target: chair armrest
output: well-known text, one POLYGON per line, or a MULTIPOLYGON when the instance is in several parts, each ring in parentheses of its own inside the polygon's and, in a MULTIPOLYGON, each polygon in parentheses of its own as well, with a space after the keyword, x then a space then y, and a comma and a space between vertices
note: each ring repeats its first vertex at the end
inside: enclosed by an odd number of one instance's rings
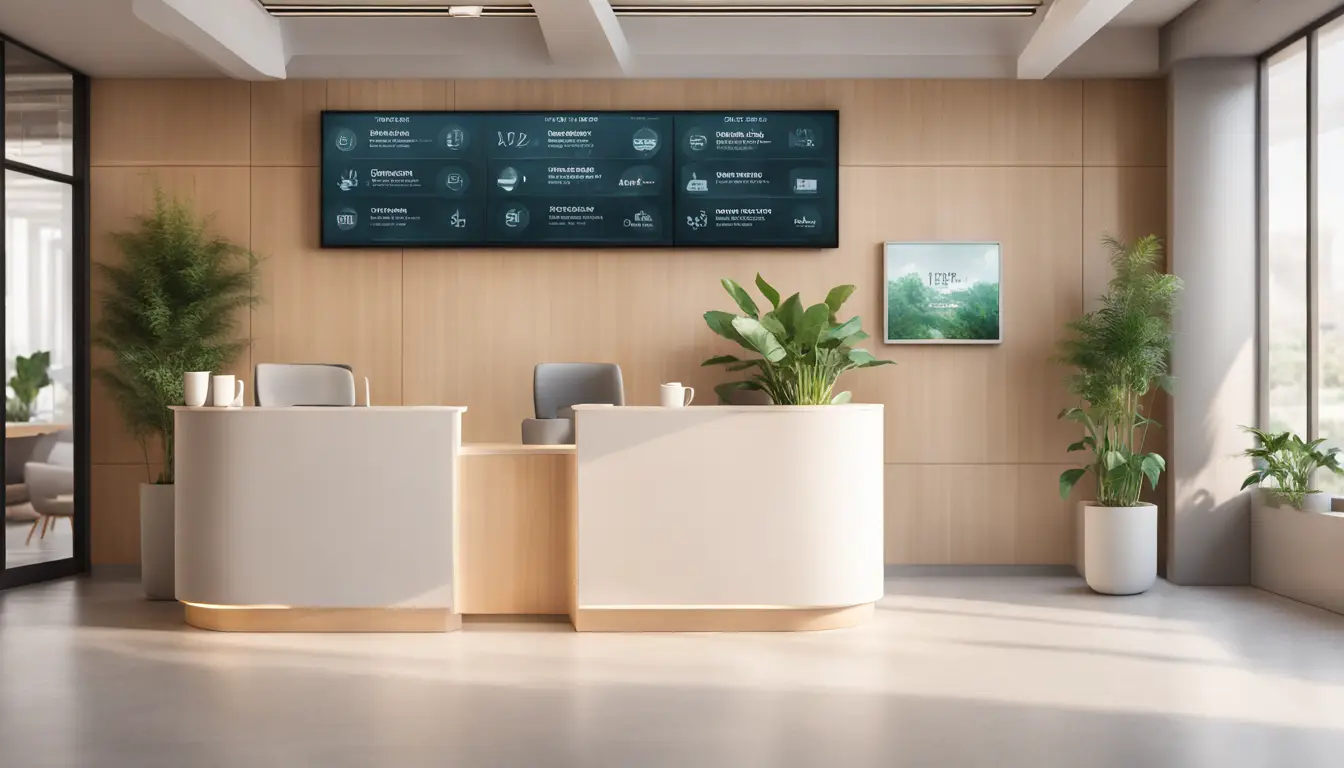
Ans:
POLYGON ((528 445, 566 445, 574 443, 574 425, 572 420, 561 418, 555 419, 527 419, 522 422, 522 443, 528 445))
POLYGON ((48 514, 49 503, 54 501, 58 496, 74 494, 73 468, 29 461, 24 467, 25 483, 28 490, 30 501, 36 511, 48 514))

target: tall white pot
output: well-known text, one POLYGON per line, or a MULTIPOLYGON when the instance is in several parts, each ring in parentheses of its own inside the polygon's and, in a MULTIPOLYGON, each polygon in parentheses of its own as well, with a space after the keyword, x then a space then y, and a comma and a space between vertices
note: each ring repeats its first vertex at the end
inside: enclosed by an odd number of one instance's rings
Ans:
POLYGON ((1089 505, 1084 510, 1084 547, 1085 579, 1090 588, 1102 594, 1131 595, 1148 591, 1157 579, 1158 508, 1151 503, 1133 507, 1104 507, 1089 505))
POLYGON ((175 600, 175 510, 175 487, 170 484, 142 484, 140 486, 140 516, 141 572, 142 588, 148 600, 175 600))

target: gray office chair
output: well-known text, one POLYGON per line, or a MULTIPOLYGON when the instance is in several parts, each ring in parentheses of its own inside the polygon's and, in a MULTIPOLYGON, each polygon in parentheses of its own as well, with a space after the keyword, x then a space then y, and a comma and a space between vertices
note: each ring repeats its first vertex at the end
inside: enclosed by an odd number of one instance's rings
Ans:
POLYGON ((261 363, 256 366, 253 387, 255 405, 262 407, 314 406, 356 406, 355 380, 351 369, 348 365, 332 364, 279 364, 261 363))
POLYGON ((534 445, 562 445, 575 443, 573 405, 594 404, 624 405, 623 382, 619 365, 605 363, 542 363, 534 368, 534 405, 536 418, 524 420, 522 424, 522 443, 534 445))
POLYGON ((24 483, 28 490, 31 506, 40 518, 33 521, 25 543, 26 546, 41 524, 41 539, 62 517, 73 521, 74 501, 74 433, 72 429, 40 437, 29 462, 24 465, 24 483))

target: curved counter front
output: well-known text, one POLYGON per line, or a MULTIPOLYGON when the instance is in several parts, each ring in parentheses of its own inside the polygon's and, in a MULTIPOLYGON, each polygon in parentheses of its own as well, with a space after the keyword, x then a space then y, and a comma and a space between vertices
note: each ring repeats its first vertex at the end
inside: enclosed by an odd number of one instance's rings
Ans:
POLYGON ((175 534, 177 599, 186 604, 187 623, 204 628, 255 631, 445 631, 459 625, 453 602, 454 507, 462 412, 461 407, 249 408, 179 408, 175 409, 176 441, 175 534))
POLYGON ((856 404, 839 406, 658 407, 577 406, 576 605, 571 618, 579 631, 796 630, 849 626, 866 621, 883 593, 883 406, 856 404))

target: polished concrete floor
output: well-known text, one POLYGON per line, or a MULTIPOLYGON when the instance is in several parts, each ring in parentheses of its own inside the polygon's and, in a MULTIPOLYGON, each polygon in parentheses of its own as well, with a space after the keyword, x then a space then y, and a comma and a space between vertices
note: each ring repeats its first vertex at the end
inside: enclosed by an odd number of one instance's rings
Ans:
POLYGON ((5 551, 6 567, 11 569, 38 563, 69 558, 73 556, 73 532, 71 518, 52 519, 45 536, 41 536, 41 525, 34 531, 30 541, 28 535, 32 529, 32 522, 5 522, 5 551))
POLYGON ((185 629, 177 605, 143 603, 133 582, 69 581, 0 593, 0 766, 172 767, 441 766, 704 768, 723 766, 1134 768, 1303 768, 1344 766, 1344 618, 1254 590, 1160 587, 1139 598, 1104 598, 1090 594, 1074 577, 976 577, 891 579, 874 623, 859 629, 791 635, 577 635, 560 625, 471 624, 461 633, 442 635, 230 635, 185 629))

